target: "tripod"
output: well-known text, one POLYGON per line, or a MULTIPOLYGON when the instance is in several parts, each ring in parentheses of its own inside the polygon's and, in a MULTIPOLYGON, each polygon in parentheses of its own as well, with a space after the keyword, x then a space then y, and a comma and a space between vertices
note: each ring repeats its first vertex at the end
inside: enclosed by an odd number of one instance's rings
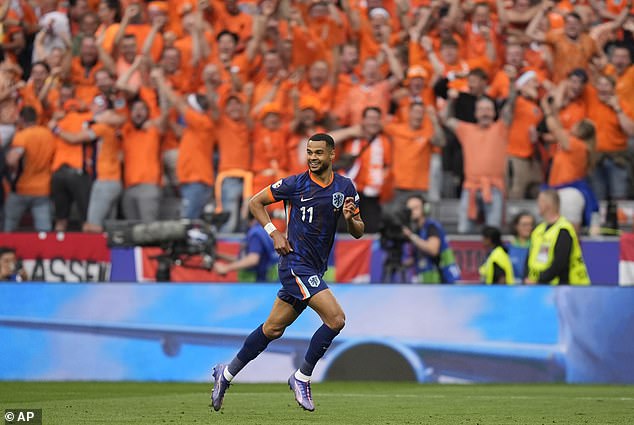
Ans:
POLYGON ((391 242, 388 246, 383 248, 387 254, 383 264, 383 268, 381 280, 382 283, 407 283, 407 277, 406 268, 403 264, 402 258, 403 254, 403 242, 399 241, 389 241, 391 242))

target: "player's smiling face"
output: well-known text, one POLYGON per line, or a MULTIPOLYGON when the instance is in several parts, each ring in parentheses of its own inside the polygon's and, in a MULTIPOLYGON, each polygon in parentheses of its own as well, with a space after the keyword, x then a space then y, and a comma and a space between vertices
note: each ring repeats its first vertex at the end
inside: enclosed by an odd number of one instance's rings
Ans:
POLYGON ((316 174, 320 174, 328 169, 331 165, 334 158, 334 151, 330 149, 325 141, 317 141, 309 140, 307 146, 307 157, 308 167, 311 172, 316 174))

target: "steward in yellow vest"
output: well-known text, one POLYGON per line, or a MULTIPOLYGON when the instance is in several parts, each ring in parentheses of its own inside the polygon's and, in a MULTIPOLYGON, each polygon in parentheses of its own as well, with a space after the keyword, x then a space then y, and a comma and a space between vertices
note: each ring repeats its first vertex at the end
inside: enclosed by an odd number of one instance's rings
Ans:
POLYGON ((479 269, 480 276, 483 283, 488 284, 507 284, 511 285, 515 283, 512 263, 506 249, 503 244, 501 238, 501 232, 496 227, 486 226, 482 229, 483 243, 489 251, 489 254, 485 261, 479 269))
POLYGON ((574 227, 566 218, 559 215, 559 196, 555 190, 547 190, 540 193, 538 200, 538 207, 543 218, 544 222, 537 226, 532 233, 527 263, 527 276, 526 283, 589 285, 590 281, 576 232, 574 227))

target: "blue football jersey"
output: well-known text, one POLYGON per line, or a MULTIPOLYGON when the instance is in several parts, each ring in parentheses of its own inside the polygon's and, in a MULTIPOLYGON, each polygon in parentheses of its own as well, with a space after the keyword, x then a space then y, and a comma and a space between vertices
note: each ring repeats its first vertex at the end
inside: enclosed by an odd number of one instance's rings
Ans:
POLYGON ((289 176, 271 185, 270 190, 275 200, 284 201, 287 219, 287 237, 294 252, 280 257, 279 268, 283 270, 291 269, 295 274, 308 275, 317 274, 321 276, 326 271, 328 259, 333 243, 339 218, 342 214, 343 206, 345 198, 352 197, 358 210, 359 197, 351 180, 346 177, 335 173, 332 181, 328 185, 323 186, 312 179, 309 171, 301 174, 289 176))

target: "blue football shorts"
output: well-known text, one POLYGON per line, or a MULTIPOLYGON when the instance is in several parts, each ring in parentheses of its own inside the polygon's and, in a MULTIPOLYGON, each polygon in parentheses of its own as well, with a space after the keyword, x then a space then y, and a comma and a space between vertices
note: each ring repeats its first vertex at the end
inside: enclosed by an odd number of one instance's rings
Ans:
POLYGON ((279 277, 282 287, 278 292, 277 296, 283 301, 293 306, 293 307, 299 314, 308 306, 308 302, 311 297, 321 291, 329 287, 319 274, 295 274, 292 269, 279 269, 279 277))

